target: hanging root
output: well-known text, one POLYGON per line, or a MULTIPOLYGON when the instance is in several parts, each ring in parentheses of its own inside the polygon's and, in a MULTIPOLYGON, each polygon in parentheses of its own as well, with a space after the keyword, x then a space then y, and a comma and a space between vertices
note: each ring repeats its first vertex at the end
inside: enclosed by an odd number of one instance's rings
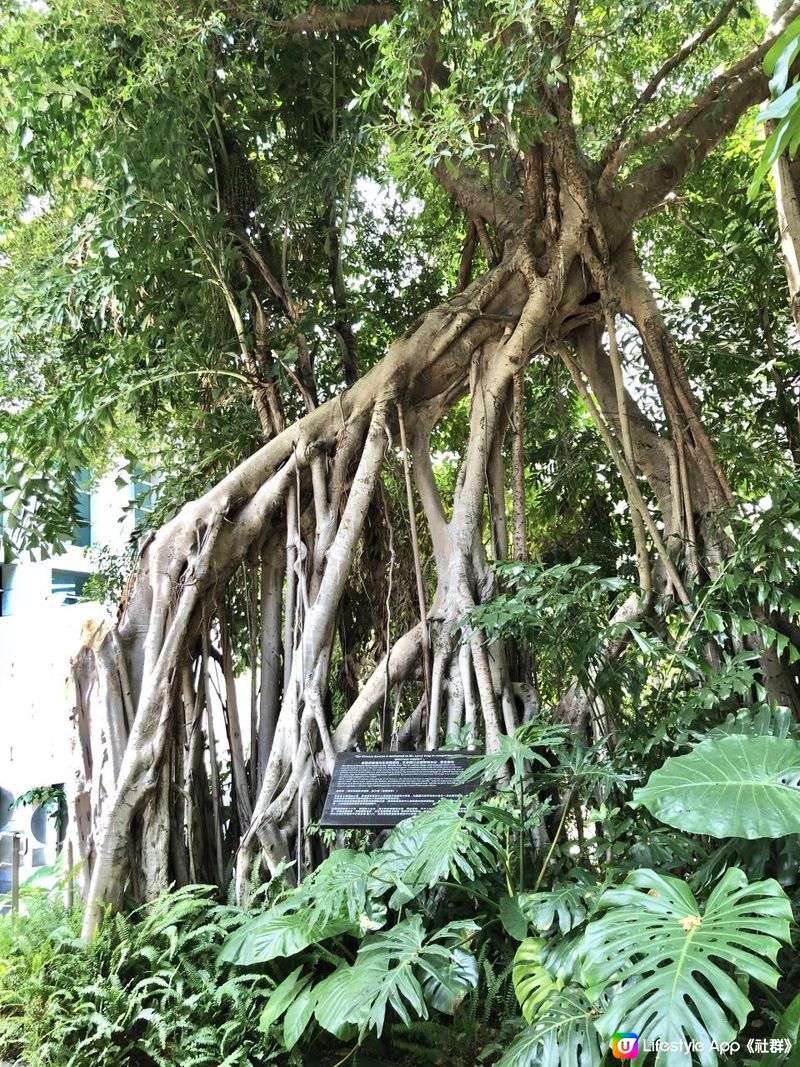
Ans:
MULTIPOLYGON (((502 737, 540 709, 534 650, 489 646, 464 616, 497 593, 483 535, 488 528, 493 559, 527 560, 524 436, 524 370, 530 358, 556 346, 623 480, 629 503, 640 590, 620 607, 587 685, 571 684, 555 714, 579 731, 607 726, 594 689, 600 671, 624 652, 629 626, 649 610, 654 583, 686 603, 700 572, 698 536, 709 548, 716 512, 732 499, 672 339, 625 234, 606 240, 602 213, 573 142, 561 128, 525 159, 529 214, 518 228, 491 218, 496 233, 515 234, 498 265, 467 285, 478 241, 493 264, 496 255, 483 219, 496 209, 469 209, 470 230, 461 270, 462 293, 428 313, 392 345, 384 360, 334 399, 315 407, 308 344, 297 342, 310 413, 286 430, 272 394, 255 396, 259 417, 273 438, 200 500, 188 505, 146 545, 117 627, 97 629, 76 661, 73 679, 79 771, 70 803, 80 847, 91 869, 84 934, 91 935, 105 902, 117 903, 128 881, 145 898, 174 880, 222 880, 228 859, 235 852, 237 897, 246 901, 253 871, 294 859, 299 878, 315 858, 304 834, 338 753, 380 736, 382 745, 437 747, 460 733, 471 748, 500 749, 502 737), (380 586, 379 607, 352 592, 359 574, 386 566, 385 530, 393 531, 386 464, 394 440, 396 470, 403 472, 410 545, 390 543, 388 566, 405 557, 408 581, 380 586), (663 405, 664 427, 650 424, 627 392, 614 316, 617 306, 635 323, 663 405), (431 433, 438 419, 469 391, 469 432, 450 507, 442 501, 431 457, 431 433), (237 700, 232 625, 224 590, 237 570, 245 588, 250 660, 249 760, 244 739, 248 716, 237 700), (331 663, 338 664, 345 709, 334 723, 329 682, 331 663), (505 455, 510 428, 512 517, 507 516, 505 455), (148 858, 134 871, 128 858, 146 834, 148 858), (663 535, 641 488, 643 475, 662 515, 663 535), (218 770, 227 749, 231 765, 230 797, 218 770), (367 602, 350 646, 348 618, 367 602), (402 609, 388 602, 403 583, 402 609), (599 343, 605 323, 609 352, 599 343)), ((257 342, 264 347, 264 324, 256 322, 257 342)), ((726 553, 720 534, 713 550, 726 553)))

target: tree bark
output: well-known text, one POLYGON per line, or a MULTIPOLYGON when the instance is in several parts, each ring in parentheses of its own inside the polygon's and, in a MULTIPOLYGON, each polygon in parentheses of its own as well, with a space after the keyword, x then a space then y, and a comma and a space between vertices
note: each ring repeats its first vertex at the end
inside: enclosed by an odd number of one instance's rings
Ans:
MULTIPOLYGON (((144 893, 152 893, 182 865, 192 878, 221 876, 221 810, 209 823, 208 796, 221 808, 218 782, 208 794, 203 759, 206 680, 195 666, 209 640, 209 605, 224 612, 225 589, 237 566, 260 564, 260 692, 249 785, 257 790, 249 821, 230 654, 222 650, 237 811, 243 833, 236 860, 237 893, 245 901, 254 868, 297 856, 300 877, 312 857, 295 835, 309 819, 337 752, 360 743, 394 692, 408 685, 417 707, 398 731, 398 743, 411 743, 421 730, 430 748, 464 725, 472 744, 494 750, 517 723, 517 697, 524 697, 526 718, 536 712, 535 679, 513 678, 503 648, 488 649, 481 634, 467 628, 458 649, 452 635, 470 609, 494 596, 495 584, 483 539, 488 489, 494 556, 508 554, 503 441, 511 396, 514 558, 526 556, 522 375, 531 357, 562 348, 577 387, 596 420, 674 593, 688 604, 686 573, 676 563, 675 544, 682 545, 690 574, 699 571, 691 553, 722 556, 715 516, 734 500, 678 352, 634 252, 632 228, 712 150, 765 89, 760 60, 800 1, 749 55, 716 78, 684 110, 643 139, 614 147, 605 170, 587 165, 577 150, 566 90, 548 101, 557 120, 525 161, 529 182, 498 189, 465 163, 435 170, 437 179, 465 210, 491 263, 495 258, 487 223, 501 244, 500 261, 392 343, 384 359, 332 400, 317 405, 311 349, 298 333, 298 375, 310 412, 285 430, 266 394, 260 415, 274 436, 206 495, 190 503, 145 546, 117 626, 93 634, 76 660, 73 686, 81 763, 71 801, 91 875, 83 933, 91 937, 105 902, 117 904, 129 875, 129 842, 144 827, 156 834, 157 850, 145 866, 144 893), (341 604, 391 441, 402 438, 411 515, 417 490, 432 546, 437 591, 428 605, 418 537, 414 556, 420 621, 406 630, 369 674, 335 730, 329 714, 329 672, 341 604), (621 353, 602 350, 598 328, 607 309, 612 330, 614 305, 615 301, 635 324, 663 404, 665 432, 649 424, 625 389, 621 353), (440 498, 430 457, 430 434, 438 419, 469 392, 469 432, 450 513, 440 498), (180 772, 185 778, 183 815, 170 812, 170 778, 180 772), (643 473, 663 513, 663 536, 643 497, 637 474, 643 473), (653 149, 618 182, 613 169, 643 148, 653 149), (421 661, 430 647, 430 671, 421 661)), ((277 28, 282 32, 335 32, 351 21, 393 16, 374 8, 334 14, 314 8, 277 28)), ((573 683, 558 704, 558 717, 584 730, 594 697, 573 683)), ((261 277, 296 327, 283 264, 280 278, 250 255, 261 277)), ((623 627, 647 607, 647 588, 616 615, 623 627)), ((624 652, 624 636, 607 641, 603 654, 608 663, 624 652)), ((640 528, 636 536, 641 571, 648 565, 640 528)), ((206 718, 207 742, 213 747, 214 720, 206 718)))

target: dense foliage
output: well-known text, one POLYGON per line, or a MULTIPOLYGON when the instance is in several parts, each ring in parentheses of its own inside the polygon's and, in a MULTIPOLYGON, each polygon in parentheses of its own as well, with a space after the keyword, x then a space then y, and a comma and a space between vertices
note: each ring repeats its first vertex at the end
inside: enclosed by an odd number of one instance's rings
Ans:
POLYGON ((77 939, 77 914, 65 911, 52 891, 26 890, 26 916, 0 921, 0 1054, 24 1053, 31 1067, 109 1065, 332 1063, 353 1055, 354 1064, 443 1062, 457 1067, 489 1062, 508 1067, 590 1067, 601 1063, 613 1033, 639 1031, 652 1043, 686 1041, 687 1050, 658 1055, 657 1062, 692 1064, 688 1043, 704 1048, 698 1063, 760 1062, 736 1055, 748 1040, 764 1040, 776 1054, 798 1038, 795 961, 787 954, 798 865, 783 866, 782 882, 763 877, 767 836, 796 851, 797 794, 783 767, 796 760, 796 740, 762 731, 766 720, 741 717, 688 754, 669 760, 634 797, 674 825, 686 788, 677 767, 702 758, 709 777, 741 794, 738 806, 693 811, 691 834, 660 830, 657 822, 637 818, 635 835, 624 809, 628 778, 595 752, 574 747, 562 731, 541 725, 520 730, 504 751, 512 771, 504 788, 495 786, 496 758, 477 759, 468 775, 485 783, 461 805, 448 800, 394 829, 379 846, 338 849, 297 889, 270 882, 267 901, 255 900, 249 913, 213 901, 213 887, 186 887, 127 917, 110 915, 90 947, 77 939), (542 761, 543 742, 560 757, 544 782, 564 781, 567 798, 542 869, 531 868, 530 840, 548 806, 525 794, 529 766, 542 761), (756 847, 734 839, 723 856, 713 838, 743 836, 741 820, 775 808, 773 820, 758 827, 756 847), (735 755, 760 747, 763 784, 754 784, 735 755), (769 793, 782 793, 794 816, 787 821, 769 793), (599 790, 604 798, 597 811, 586 807, 599 790), (582 810, 591 823, 572 822, 582 810))
POLYGON ((94 741, 68 799, 85 914, 31 888, 21 918, 0 918, 0 1055, 23 1055, 31 1067, 347 1063, 600 1067, 616 1032, 638 1032, 646 1042, 702 1043, 639 1058, 660 1067, 765 1063, 746 1043, 798 1041, 800 972, 791 948, 800 896, 800 362, 800 209, 787 156, 798 145, 797 2, 770 29, 756 4, 713 0, 450 3, 310 7, 264 0, 230 3, 10 2, 0 13, 0 515, 4 552, 57 551, 71 535, 79 480, 117 467, 122 481, 158 482, 156 505, 121 559, 96 550, 92 594, 120 604, 116 623, 100 623, 74 661, 75 720, 94 741), (472 751, 475 792, 378 835, 326 833, 316 820, 335 756, 342 750, 443 747, 472 751), (239 709, 234 676, 251 672, 250 707, 239 709))

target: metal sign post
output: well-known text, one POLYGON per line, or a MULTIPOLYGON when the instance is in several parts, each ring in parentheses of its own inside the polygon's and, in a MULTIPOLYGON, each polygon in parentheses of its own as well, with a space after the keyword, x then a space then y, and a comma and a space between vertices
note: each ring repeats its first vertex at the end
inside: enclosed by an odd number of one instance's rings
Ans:
POLYGON ((19 911, 20 876, 21 859, 28 852, 28 838, 22 831, 8 831, 0 835, 0 837, 11 837, 11 864, 0 864, 0 866, 11 866, 11 915, 18 915, 19 911))

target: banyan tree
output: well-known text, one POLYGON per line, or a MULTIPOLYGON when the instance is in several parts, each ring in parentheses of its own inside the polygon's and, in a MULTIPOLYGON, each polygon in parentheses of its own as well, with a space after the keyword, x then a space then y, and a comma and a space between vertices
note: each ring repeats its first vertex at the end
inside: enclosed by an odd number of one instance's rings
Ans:
MULTIPOLYGON (((548 711, 577 734, 600 738, 609 728, 593 684, 626 649, 634 629, 654 611, 692 614, 698 591, 723 570, 737 543, 727 515, 739 505, 735 484, 706 415, 707 391, 697 389, 647 258, 660 217, 678 218, 700 175, 722 168, 730 137, 753 139, 755 109, 770 94, 762 61, 800 6, 793 2, 768 23, 753 4, 725 3, 417 3, 298 9, 286 3, 175 4, 166 14, 139 0, 130 15, 98 2, 91 33, 122 52, 96 76, 119 107, 86 135, 96 139, 128 122, 122 81, 148 117, 135 137, 127 127, 129 181, 114 155, 119 184, 97 177, 117 206, 116 257, 149 256, 150 264, 109 329, 125 336, 162 299, 172 310, 161 331, 214 327, 228 338, 229 361, 207 390, 247 397, 264 442, 141 542, 114 621, 92 626, 73 662, 71 697, 79 771, 70 788, 72 832, 87 895, 86 934, 127 888, 144 900, 186 881, 220 880, 232 868, 240 901, 254 880, 292 863, 312 867, 322 845, 304 832, 319 816, 336 754, 352 748, 439 748, 449 739, 487 751, 543 709, 530 649, 487 637, 469 618, 498 593, 496 561, 529 559, 534 504, 526 487, 525 421, 546 380, 556 401, 580 411, 617 481, 631 586, 619 599, 588 676, 570 678, 548 711), (358 304, 369 266, 347 267, 348 248, 365 203, 387 232, 414 217, 426 197, 438 198, 443 224, 459 243, 456 269, 426 307, 403 308, 415 275, 407 263, 384 261, 380 282, 391 317, 379 358, 366 357, 358 304), (180 65, 190 53, 192 121, 176 118, 169 178, 162 178, 163 153, 146 122, 169 128, 180 65), (279 208, 288 177, 303 184, 310 214, 294 230, 279 208), (198 167, 205 195, 188 205, 169 183, 198 167), (234 678, 246 660, 253 682, 247 707, 234 678), (176 246, 190 263, 178 281, 168 259, 176 246), (528 390, 535 368, 547 370, 535 399, 528 390), (402 207, 377 209, 388 187, 402 207), (229 755, 230 779, 220 780, 220 749, 229 755), (440 477, 443 449, 454 477, 440 477), (462 427, 442 444, 442 425, 462 427), (222 715, 210 714, 215 684, 222 715), (634 364, 650 384, 635 388, 634 364)), ((799 707, 796 670, 778 650, 750 637, 764 687, 778 705, 799 707)), ((787 164, 778 190, 785 232, 792 238, 793 175, 787 164)), ((784 391, 784 419, 775 421, 789 456, 797 440, 796 418, 784 391)), ((155 357, 134 388, 163 388, 155 357)), ((94 179, 75 164, 90 200, 94 179)), ((742 184, 724 196, 746 203, 742 184)), ((773 210, 771 186, 759 195, 773 210)), ((89 107, 77 89, 74 108, 89 107)))

